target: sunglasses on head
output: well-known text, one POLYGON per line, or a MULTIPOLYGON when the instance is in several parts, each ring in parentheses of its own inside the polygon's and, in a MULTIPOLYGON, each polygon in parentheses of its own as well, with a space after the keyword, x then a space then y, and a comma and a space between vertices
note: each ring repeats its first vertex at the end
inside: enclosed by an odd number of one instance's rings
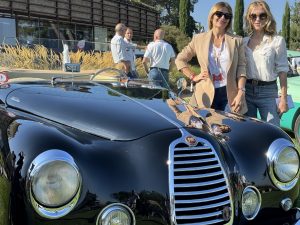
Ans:
POLYGON ((250 18, 255 21, 258 17, 260 20, 265 20, 267 18, 267 14, 266 13, 262 13, 258 15, 254 14, 252 14, 251 13, 250 18))
POLYGON ((228 13, 226 13, 219 11, 217 11, 213 14, 215 15, 219 18, 222 18, 220 17, 224 16, 224 18, 228 20, 232 19, 232 14, 228 13))

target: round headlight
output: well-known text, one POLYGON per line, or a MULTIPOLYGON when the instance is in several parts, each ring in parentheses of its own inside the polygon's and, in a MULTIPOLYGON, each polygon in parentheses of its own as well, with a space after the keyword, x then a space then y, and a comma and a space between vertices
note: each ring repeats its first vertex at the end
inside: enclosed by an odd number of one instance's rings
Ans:
POLYGON ((79 179, 77 171, 74 167, 67 162, 61 161, 52 161, 42 166, 38 170, 33 178, 32 185, 32 191, 35 199, 42 205, 48 207, 58 207, 67 204, 75 195, 79 187, 79 179))
POLYGON ((30 165, 27 178, 29 199, 37 213, 46 218, 58 218, 63 216, 70 212, 75 206, 80 196, 81 182, 81 177, 78 169, 72 157, 66 152, 59 150, 49 150, 42 153, 36 157, 30 165))
POLYGON ((242 212, 246 219, 251 220, 255 218, 259 211, 261 204, 261 197, 259 192, 255 187, 251 186, 244 188, 244 190, 242 196, 242 212))
POLYGON ((296 150, 290 147, 286 147, 286 148, 280 151, 277 156, 274 162, 274 171, 277 178, 282 182, 289 182, 295 178, 298 172, 299 168, 299 158, 297 153, 296 150))
POLYGON ((289 140, 281 138, 274 141, 269 148, 267 154, 268 160, 269 174, 271 179, 275 186, 279 188, 280 190, 287 191, 293 188, 297 184, 299 177, 299 168, 300 164, 299 155, 293 144, 289 140))
POLYGON ((122 204, 112 204, 105 208, 104 209, 99 215, 97 225, 134 225, 135 223, 135 221, 133 213, 130 208, 122 204))

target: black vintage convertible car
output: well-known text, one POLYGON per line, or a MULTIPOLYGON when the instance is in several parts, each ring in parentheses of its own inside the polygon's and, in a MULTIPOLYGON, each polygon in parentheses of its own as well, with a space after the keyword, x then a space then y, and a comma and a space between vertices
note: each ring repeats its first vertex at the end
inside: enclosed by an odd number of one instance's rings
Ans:
POLYGON ((13 79, 3 82, 0 87, 0 224, 5 225, 204 225, 259 224, 286 225, 299 224, 300 213, 297 207, 297 201, 299 194, 299 153, 289 136, 279 128, 258 120, 231 113, 215 111, 211 109, 199 109, 190 105, 170 91, 156 86, 150 82, 142 80, 128 80, 118 70, 106 69, 90 76, 72 76, 54 77, 48 80, 42 79, 13 79))

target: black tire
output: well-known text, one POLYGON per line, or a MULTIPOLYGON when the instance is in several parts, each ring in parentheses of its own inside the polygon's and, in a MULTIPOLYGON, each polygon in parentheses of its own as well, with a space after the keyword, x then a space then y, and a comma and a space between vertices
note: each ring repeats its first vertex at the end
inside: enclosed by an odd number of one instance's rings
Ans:
POLYGON ((295 138, 298 142, 299 146, 300 144, 300 114, 299 114, 296 119, 295 121, 294 128, 294 132, 295 138))

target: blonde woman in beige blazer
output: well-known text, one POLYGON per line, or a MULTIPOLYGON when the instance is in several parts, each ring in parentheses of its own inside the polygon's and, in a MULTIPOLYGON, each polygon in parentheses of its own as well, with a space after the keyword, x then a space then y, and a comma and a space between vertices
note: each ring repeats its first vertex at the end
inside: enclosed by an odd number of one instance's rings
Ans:
POLYGON ((247 111, 247 107, 245 99, 246 66, 244 50, 242 43, 242 38, 228 33, 227 31, 231 29, 232 15, 232 10, 229 4, 225 2, 219 2, 214 5, 211 10, 208 17, 209 31, 207 32, 195 35, 190 43, 178 55, 175 62, 178 69, 189 78, 192 82, 196 83, 195 87, 195 91, 190 102, 200 108, 213 108, 217 110, 226 110, 228 105, 231 112, 243 114, 247 111), (190 69, 188 63, 195 55, 201 68, 201 73, 197 75, 190 69))

